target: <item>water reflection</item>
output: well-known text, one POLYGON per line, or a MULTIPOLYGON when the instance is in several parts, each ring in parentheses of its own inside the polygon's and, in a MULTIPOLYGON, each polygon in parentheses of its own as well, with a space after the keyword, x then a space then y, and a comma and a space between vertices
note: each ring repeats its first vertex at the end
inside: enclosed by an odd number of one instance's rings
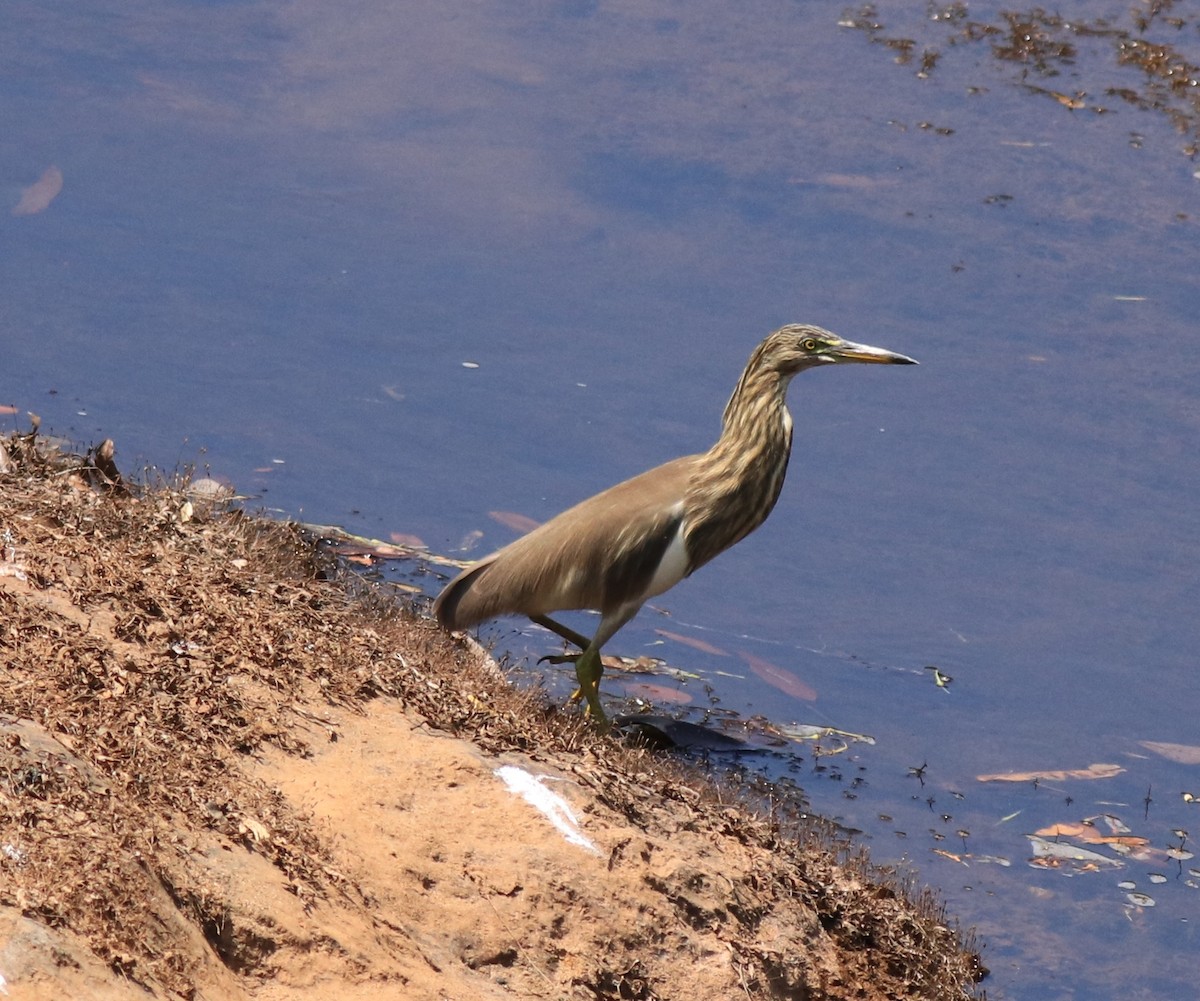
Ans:
MULTIPOLYGON (((486 516, 497 508, 541 519, 625 476, 712 443, 731 381, 754 343, 785 320, 808 321, 921 358, 911 380, 862 371, 795 385, 797 450, 781 502, 768 526, 669 595, 669 620, 648 612, 623 635, 624 652, 662 651, 656 626, 709 640, 732 656, 671 649, 713 689, 686 688, 694 702, 874 735, 875 746, 851 748, 835 780, 803 749, 788 763, 819 804, 865 832, 879 857, 909 855, 990 942, 995 992, 1034 997, 1189 993, 1186 867, 1161 888, 1133 863, 1118 878, 1028 871, 1026 833, 1110 810, 1161 849, 1193 821, 1194 767, 1158 759, 1138 742, 1195 743, 1200 543, 1195 528, 1197 275, 1193 170, 1168 119, 1117 97, 1105 114, 1069 107, 996 72, 986 49, 947 48, 922 79, 878 48, 813 5, 622 9, 574 2, 515 13, 504 5, 338 8, 301 4, 12 5, 0 46, 3 193, 10 211, 53 165, 63 187, 41 212, 8 215, 0 233, 6 400, 39 412, 54 431, 116 439, 123 468, 199 459, 278 510, 377 536, 404 531, 446 551, 474 529, 483 552, 513 537, 486 516), (976 774, 1099 763, 1127 769, 1106 784, 1010 789, 975 783, 976 774), (785 694, 750 671, 740 650, 779 666, 817 692, 815 704, 785 694), (961 828, 970 850, 1014 863, 966 866, 934 850, 962 852, 961 828), (1151 893, 1158 906, 1127 910, 1127 892, 1151 893), (946 691, 923 669, 932 663, 955 679, 946 691), (928 763, 924 789, 907 770, 928 763)), ((1090 82, 1025 80, 1070 97, 1090 82)), ((1074 71, 1097 73, 1081 43, 1074 71)), ((929 46, 918 26, 886 25, 929 46)))

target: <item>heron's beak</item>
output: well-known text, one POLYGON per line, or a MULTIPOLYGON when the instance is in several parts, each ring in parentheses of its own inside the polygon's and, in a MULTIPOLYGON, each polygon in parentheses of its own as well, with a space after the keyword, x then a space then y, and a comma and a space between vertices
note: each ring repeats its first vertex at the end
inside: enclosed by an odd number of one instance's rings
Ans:
POLYGON ((900 364, 919 364, 916 360, 901 354, 875 347, 846 341, 842 341, 839 345, 830 348, 823 356, 830 361, 843 361, 869 363, 900 364))

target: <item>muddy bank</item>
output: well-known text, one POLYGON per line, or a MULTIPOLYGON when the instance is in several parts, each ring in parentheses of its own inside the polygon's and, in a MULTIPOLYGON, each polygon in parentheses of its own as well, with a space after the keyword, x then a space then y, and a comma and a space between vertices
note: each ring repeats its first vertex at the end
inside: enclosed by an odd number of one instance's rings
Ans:
POLYGON ((905 893, 812 830, 779 816, 767 819, 681 765, 595 734, 572 713, 506 687, 478 647, 443 634, 392 596, 362 582, 315 549, 299 528, 258 519, 175 486, 127 488, 106 450, 73 457, 24 434, 5 439, 0 464, 0 942, 0 971, 13 998, 312 998, 314 990, 336 998, 969 998, 979 966, 930 900, 905 893), (529 800, 557 796, 560 826, 529 800))

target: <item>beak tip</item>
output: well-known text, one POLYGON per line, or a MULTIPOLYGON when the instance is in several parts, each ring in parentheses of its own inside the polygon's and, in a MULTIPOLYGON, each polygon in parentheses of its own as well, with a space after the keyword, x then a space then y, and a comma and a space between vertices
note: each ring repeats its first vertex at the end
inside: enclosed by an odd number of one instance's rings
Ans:
POLYGON ((831 352, 832 357, 828 360, 839 359, 849 361, 872 363, 914 365, 919 364, 916 360, 900 353, 868 345, 849 342, 843 342, 838 350, 831 352))

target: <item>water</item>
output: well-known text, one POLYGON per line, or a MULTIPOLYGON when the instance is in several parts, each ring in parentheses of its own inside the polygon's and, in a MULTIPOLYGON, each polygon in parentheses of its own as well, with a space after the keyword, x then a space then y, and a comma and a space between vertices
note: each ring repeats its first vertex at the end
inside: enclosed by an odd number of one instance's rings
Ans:
MULTIPOLYGON (((715 439, 722 407, 754 343, 782 321, 805 320, 920 359, 919 369, 851 367, 802 375, 791 387, 796 453, 777 512, 757 534, 657 602, 622 633, 613 652, 658 654, 703 676, 724 709, 873 735, 838 757, 763 758, 767 771, 796 774, 818 808, 863 831, 877 860, 907 859, 987 941, 991 996, 1020 999, 1178 997, 1194 991, 1195 863, 1162 856, 1195 821, 1200 773, 1140 743, 1199 744, 1198 600, 1196 318, 1199 312, 1195 167, 1167 118, 1102 92, 1143 82, 1096 41, 1054 79, 997 60, 986 46, 955 45, 905 8, 877 19, 943 54, 928 80, 819 4, 482 5, 394 7, 365 0, 350 8, 307 3, 11 4, 0 48, 0 194, 11 207, 51 164, 63 172, 63 190, 41 213, 0 217, 0 401, 40 413, 49 429, 86 441, 114 437, 122 467, 200 462, 279 512, 375 536, 409 532, 443 553, 479 529, 478 554, 513 537, 488 511, 515 511, 540 520, 604 486, 715 439), (1114 814, 1161 854, 1073 877, 1029 868, 1026 833, 1103 814, 1114 814), (981 784, 978 774, 1083 768, 1096 762, 1124 767, 1114 779, 981 784), (744 652, 789 671, 818 694, 815 703, 785 695, 750 670, 744 652), (1109 105, 1108 113, 1068 109, 1029 84, 1109 105), (663 639, 656 627, 710 642, 724 657, 663 639), (1155 898, 1155 908, 1129 906, 1122 880, 1155 898), (955 679, 940 690, 927 664, 955 679)), ((504 622, 489 634, 518 654, 546 652, 547 638, 504 622)), ((1195 24, 1170 35, 1172 45, 1193 44, 1195 24)), ((695 682, 682 689, 698 705, 710 698, 695 682)))

